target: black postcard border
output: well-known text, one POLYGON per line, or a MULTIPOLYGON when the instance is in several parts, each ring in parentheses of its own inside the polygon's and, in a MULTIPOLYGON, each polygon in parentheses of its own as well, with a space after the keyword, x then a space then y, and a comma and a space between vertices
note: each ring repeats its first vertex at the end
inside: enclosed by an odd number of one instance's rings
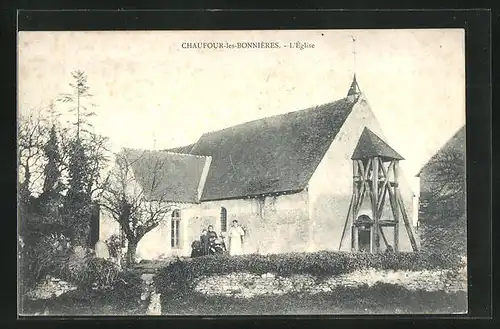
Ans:
MULTIPOLYGON (((491 106, 492 88, 491 65, 491 11, 479 10, 367 10, 360 11, 342 10, 198 10, 138 11, 127 10, 71 11, 18 11, 16 17, 18 30, 43 31, 75 30, 188 30, 305 29, 373 29, 416 28, 464 28, 466 32, 467 157, 468 234, 469 312, 467 316, 456 315, 396 316, 325 316, 259 317, 247 316, 214 318, 217 320, 195 325, 230 324, 236 319, 251 323, 285 324, 290 327, 294 324, 305 325, 300 320, 309 319, 307 325, 332 325, 331 319, 341 319, 342 324, 356 318, 356 326, 375 325, 374 319, 383 322, 390 320, 398 324, 409 323, 424 319, 433 319, 439 324, 447 318, 457 319, 466 318, 487 319, 492 313, 492 208, 492 173, 491 106)), ((119 326, 131 326, 133 321, 140 321, 141 326, 161 323, 172 325, 189 324, 204 317, 149 317, 87 318, 83 325, 95 324, 106 325, 111 318, 119 326)), ((16 107, 16 70, 14 65, 17 51, 15 45, 9 55, 12 60, 7 64, 14 85, 6 88, 10 99, 16 107)), ((17 325, 35 325, 39 322, 55 327, 69 325, 60 318, 34 319, 19 319, 17 325)), ((12 115, 10 122, 15 122, 15 109, 9 106, 9 111, 2 111, 4 116, 12 115)), ((2 130, 15 133, 15 123, 2 130)), ((16 255, 15 242, 10 239, 9 247, 16 255)), ((9 211, 16 216, 15 198, 9 211)), ((12 309, 13 297, 3 310, 12 309)), ((13 155, 12 171, 16 172, 16 163, 13 155)), ((14 237, 15 224, 9 236, 14 237)), ((5 139, 14 141, 12 146, 15 152, 15 139, 5 139)), ((232 324, 238 326, 244 323, 232 324)), ((13 310, 17 316, 15 306, 13 310)))

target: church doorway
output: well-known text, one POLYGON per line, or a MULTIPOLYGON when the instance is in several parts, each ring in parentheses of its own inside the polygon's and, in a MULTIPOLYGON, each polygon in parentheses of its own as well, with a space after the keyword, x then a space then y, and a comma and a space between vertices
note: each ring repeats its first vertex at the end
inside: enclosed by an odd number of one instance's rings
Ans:
POLYGON ((360 252, 370 252, 370 251, 371 229, 361 228, 359 228, 358 233, 358 247, 360 252))
POLYGON ((363 252, 371 252, 371 241, 372 231, 371 233, 373 223, 372 219, 366 215, 362 215, 357 218, 356 222, 357 232, 357 239, 358 251, 363 252))

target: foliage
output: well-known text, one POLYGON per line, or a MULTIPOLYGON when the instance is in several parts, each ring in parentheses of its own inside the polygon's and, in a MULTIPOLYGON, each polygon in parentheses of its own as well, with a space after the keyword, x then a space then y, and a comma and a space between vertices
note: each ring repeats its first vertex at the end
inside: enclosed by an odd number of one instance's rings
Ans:
POLYGON ((318 277, 345 274, 361 269, 373 268, 383 270, 407 270, 416 271, 458 267, 460 263, 460 257, 453 253, 425 253, 421 252, 413 253, 387 253, 381 254, 332 252, 322 251, 314 253, 300 253, 265 255, 251 254, 253 255, 229 256, 224 254, 208 256, 184 260, 178 259, 160 270, 155 279, 159 291, 166 296, 181 296, 192 289, 195 279, 203 276, 227 274, 234 272, 246 272, 258 274, 273 273, 286 277, 295 274, 310 274, 318 277))
POLYGON ((104 183, 102 173, 107 164, 108 158, 107 138, 92 131, 92 125, 89 118, 95 115, 86 105, 86 101, 93 95, 89 93, 89 88, 86 74, 82 71, 77 70, 72 73, 73 82, 69 84, 72 92, 61 94, 57 101, 70 105, 69 113, 75 113, 75 120, 72 124, 76 131, 74 137, 69 138, 65 144, 64 150, 66 154, 67 164, 68 188, 64 204, 64 216, 67 223, 74 228, 77 245, 86 245, 90 227, 90 219, 93 208, 92 202, 104 183))
POLYGON ((44 168, 44 173, 45 177, 43 187, 43 192, 49 193, 55 190, 58 186, 59 181, 61 176, 60 167, 60 163, 61 159, 58 141, 56 127, 52 126, 49 132, 49 137, 47 143, 44 147, 44 154, 47 160, 47 163, 44 168))
POLYGON ((20 256, 20 272, 22 290, 33 288, 42 278, 49 274, 60 274, 62 266, 61 265, 65 263, 71 247, 70 242, 71 232, 66 228, 59 224, 37 223, 39 224, 31 224, 29 228, 29 233, 23 239, 23 243, 20 256))
POLYGON ((434 157, 430 160, 425 173, 429 184, 433 187, 431 191, 433 198, 441 202, 446 201, 459 202, 465 192, 465 159, 464 150, 460 150, 455 148, 447 148, 442 150, 434 157))
MULTIPOLYGON (((422 177, 425 188, 420 197, 420 215, 422 248, 429 250, 439 250, 449 253, 454 252, 462 255, 466 254, 467 229, 466 216, 466 192, 465 159, 463 147, 459 148, 448 145, 433 157, 422 173, 422 177)), ((454 142, 459 144, 460 140, 454 142)))
MULTIPOLYGON (((128 271, 120 272, 114 277, 114 281, 106 279, 113 277, 110 275, 99 275, 101 284, 107 280, 111 283, 107 286, 101 285, 101 289, 89 289, 88 282, 84 287, 80 287, 76 290, 65 293, 58 297, 54 297, 47 300, 39 300, 33 301, 27 300, 23 301, 23 312, 30 314, 37 312, 43 312, 46 308, 51 315, 99 314, 103 315, 118 314, 145 314, 145 309, 144 305, 140 304, 141 286, 141 280, 138 274, 128 271)), ((102 260, 94 259, 89 267, 94 270, 106 269, 103 273, 109 273, 112 268, 110 263, 102 260)))
POLYGON ((120 256, 120 252, 122 244, 121 240, 119 236, 115 234, 112 234, 106 242, 107 245, 110 253, 110 256, 116 258, 120 256))
MULTIPOLYGON (((89 130, 92 126, 88 119, 96 114, 88 109, 84 101, 94 96, 89 91, 90 87, 89 87, 86 73, 80 70, 76 70, 71 73, 73 81, 69 85, 72 91, 68 93, 62 93, 57 100, 63 103, 68 103, 72 105, 69 111, 75 114, 75 120, 72 124, 76 129, 76 138, 79 139, 81 132, 89 132, 89 130)), ((92 104, 90 105, 94 106, 96 105, 92 104)))
POLYGON ((459 220, 431 221, 426 221, 421 226, 421 247, 427 250, 439 250, 442 252, 451 253, 455 253, 459 255, 467 255, 467 225, 465 215, 462 215, 459 220))

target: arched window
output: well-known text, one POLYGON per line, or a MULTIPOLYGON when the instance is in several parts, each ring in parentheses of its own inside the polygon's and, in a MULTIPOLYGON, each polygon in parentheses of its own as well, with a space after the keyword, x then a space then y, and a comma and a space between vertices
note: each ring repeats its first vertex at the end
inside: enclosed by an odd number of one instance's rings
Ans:
POLYGON ((180 214, 180 210, 177 209, 172 212, 171 219, 171 247, 174 248, 180 248, 180 241, 179 237, 180 233, 180 221, 181 219, 180 214))
POLYGON ((220 218, 221 230, 222 232, 226 232, 227 230, 227 212, 226 208, 222 207, 221 208, 220 218))

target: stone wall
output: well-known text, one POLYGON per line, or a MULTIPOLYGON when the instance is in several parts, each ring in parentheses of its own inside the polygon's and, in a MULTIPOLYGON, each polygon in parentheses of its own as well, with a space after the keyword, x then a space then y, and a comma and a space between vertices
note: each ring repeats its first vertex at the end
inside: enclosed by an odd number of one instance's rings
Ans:
POLYGON ((294 275, 290 277, 281 277, 271 273, 260 275, 245 273, 235 273, 219 276, 211 276, 199 278, 195 284, 195 291, 208 295, 217 295, 244 298, 266 295, 281 295, 294 292, 309 293, 329 292, 338 287, 356 287, 364 285, 372 286, 377 283, 385 283, 399 285, 411 290, 437 291, 441 290, 449 292, 467 291, 467 280, 466 269, 464 268, 457 274, 446 270, 436 271, 383 271, 370 269, 337 276, 333 276, 320 279, 311 275, 294 275))

